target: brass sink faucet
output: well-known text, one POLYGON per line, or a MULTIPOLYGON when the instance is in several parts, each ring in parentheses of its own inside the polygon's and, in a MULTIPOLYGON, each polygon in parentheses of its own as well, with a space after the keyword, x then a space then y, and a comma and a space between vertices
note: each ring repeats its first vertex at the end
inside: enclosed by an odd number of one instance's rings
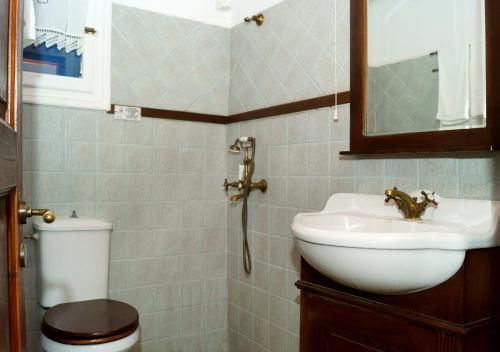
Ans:
POLYGON ((423 197, 423 201, 419 203, 417 197, 412 197, 406 193, 401 191, 394 187, 394 188, 385 190, 386 199, 384 200, 387 204, 390 200, 394 200, 398 208, 403 212, 406 219, 419 220, 424 213, 428 205, 438 206, 439 203, 435 200, 435 192, 429 193, 421 190, 421 194, 423 197))

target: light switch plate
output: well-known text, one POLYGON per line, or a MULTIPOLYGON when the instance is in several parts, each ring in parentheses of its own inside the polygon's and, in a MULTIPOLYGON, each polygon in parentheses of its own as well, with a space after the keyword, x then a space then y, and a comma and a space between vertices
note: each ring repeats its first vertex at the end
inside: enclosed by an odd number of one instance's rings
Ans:
POLYGON ((139 107, 123 106, 119 105, 115 105, 114 108, 114 118, 117 119, 131 121, 141 121, 141 108, 139 107))

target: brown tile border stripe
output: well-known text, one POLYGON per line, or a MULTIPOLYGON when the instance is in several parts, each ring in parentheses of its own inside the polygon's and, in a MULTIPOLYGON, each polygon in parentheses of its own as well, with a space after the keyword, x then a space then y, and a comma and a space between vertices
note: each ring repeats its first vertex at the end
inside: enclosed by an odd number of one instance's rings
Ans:
POLYGON ((309 99, 265 108, 229 116, 229 123, 234 123, 251 120, 275 116, 305 111, 350 103, 350 92, 342 92, 337 94, 337 103, 335 98, 335 94, 309 99))
MULTIPOLYGON (((168 110, 149 108, 141 107, 142 116, 146 117, 188 121, 209 123, 222 124, 227 124, 227 116, 206 114, 199 113, 178 111, 172 110, 168 110)), ((111 109, 107 112, 111 114, 114 113, 114 108, 115 104, 111 104, 111 109)))
MULTIPOLYGON (((337 101, 335 94, 294 102, 284 104, 238 114, 228 116, 197 113, 148 108, 142 108, 142 115, 146 117, 180 120, 209 123, 224 124, 228 124, 257 119, 294 113, 333 106, 346 104, 350 103, 350 92, 342 92, 337 94, 337 101)), ((108 113, 114 113, 114 103, 108 113)))

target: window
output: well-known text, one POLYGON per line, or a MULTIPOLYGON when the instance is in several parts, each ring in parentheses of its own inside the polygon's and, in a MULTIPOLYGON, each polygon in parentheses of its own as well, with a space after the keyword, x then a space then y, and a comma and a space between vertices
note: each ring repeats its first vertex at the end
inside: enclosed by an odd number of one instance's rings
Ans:
POLYGON ((43 45, 37 47, 33 45, 31 45, 23 49, 23 71, 37 73, 77 78, 81 78, 82 74, 82 55, 78 56, 75 50, 67 54, 65 50, 59 50, 54 46, 50 48, 47 48, 43 45))
POLYGON ((109 109, 110 103, 110 61, 111 39, 111 0, 90 0, 86 27, 95 29, 95 32, 86 30, 83 55, 77 55, 76 50, 68 53, 64 50, 58 50, 56 46, 48 48, 43 44, 37 47, 30 45, 23 50, 23 102, 37 104, 63 106, 93 109, 109 109))

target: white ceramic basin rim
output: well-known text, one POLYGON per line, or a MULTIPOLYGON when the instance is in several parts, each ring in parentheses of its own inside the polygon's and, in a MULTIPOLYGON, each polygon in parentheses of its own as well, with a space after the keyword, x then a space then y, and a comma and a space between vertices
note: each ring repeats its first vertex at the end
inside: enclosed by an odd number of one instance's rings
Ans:
POLYGON ((351 194, 335 194, 329 201, 325 209, 318 213, 298 214, 294 219, 292 225, 292 231, 297 239, 317 244, 358 248, 391 249, 430 249, 463 250, 494 247, 499 245, 498 223, 493 219, 498 219, 499 209, 498 202, 469 200, 440 199, 440 204, 437 209, 429 208, 421 220, 405 220, 395 205, 385 205, 383 196, 351 194))
POLYGON ((427 210, 422 220, 414 221, 404 220, 396 205, 384 204, 385 196, 352 194, 336 194, 330 198, 324 210, 317 213, 299 214, 295 217, 291 226, 299 249, 306 261, 326 276, 349 287, 374 293, 391 295, 412 293, 434 287, 450 279, 461 267, 465 258, 466 251, 470 249, 500 246, 498 230, 499 206, 498 202, 438 198, 440 205, 436 209, 431 208, 427 210))

